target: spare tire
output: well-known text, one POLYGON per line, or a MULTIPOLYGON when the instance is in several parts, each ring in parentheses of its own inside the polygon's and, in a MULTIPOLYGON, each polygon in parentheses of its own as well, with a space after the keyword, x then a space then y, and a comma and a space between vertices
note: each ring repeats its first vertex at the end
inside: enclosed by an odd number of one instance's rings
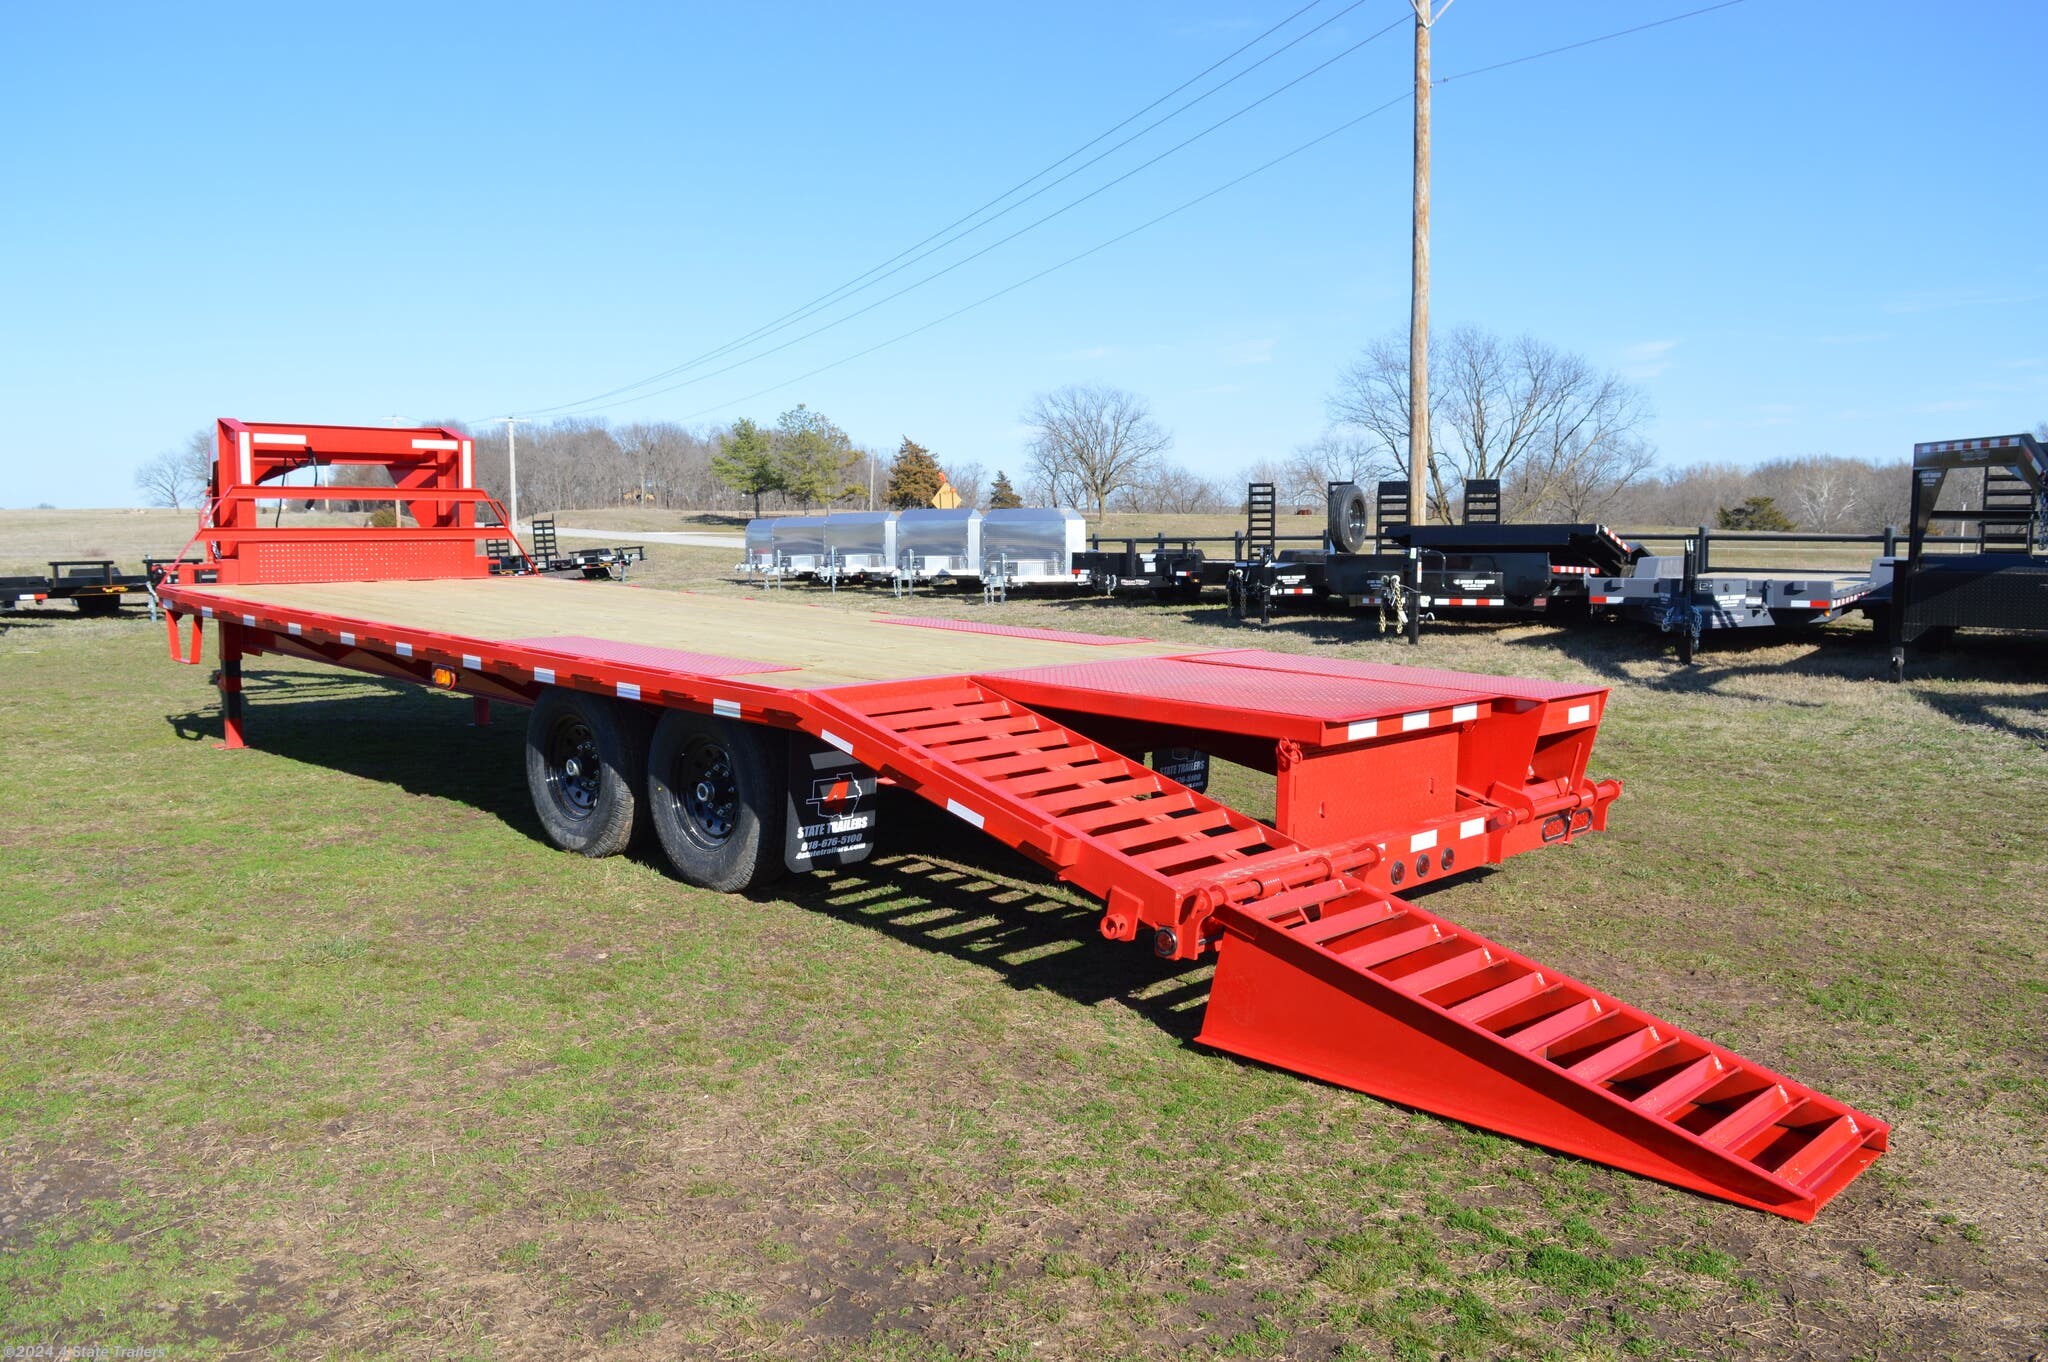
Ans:
POLYGON ((1334 550, 1348 554, 1360 554, 1369 539, 1369 505, 1364 490, 1355 483, 1346 483, 1330 489, 1328 515, 1328 536, 1334 550))

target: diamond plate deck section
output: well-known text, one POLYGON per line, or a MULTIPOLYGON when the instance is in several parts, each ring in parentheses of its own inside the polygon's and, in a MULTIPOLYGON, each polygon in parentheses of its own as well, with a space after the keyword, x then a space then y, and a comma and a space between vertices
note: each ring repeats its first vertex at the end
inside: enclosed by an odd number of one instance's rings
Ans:
POLYGON ((1340 724, 1456 706, 1508 693, 1504 686, 1485 691, 1406 678, 1405 669, 1389 668, 1403 679, 1322 674, 1290 668, 1265 668, 1250 664, 1214 665, 1224 653, 1183 657, 1086 662, 982 674, 976 679, 1028 703, 1106 713, 1125 712, 1141 704, 1155 708, 1163 701, 1276 720, 1307 721, 1315 725, 1340 724))
POLYGON ((1185 660, 1210 665, 1352 678, 1364 681, 1424 685, 1468 692, 1463 698, 1500 696, 1534 700, 1550 700, 1590 694, 1606 688, 1598 683, 1552 682, 1314 656, 1289 655, 1260 650, 1233 650, 1189 655, 1185 660))
POLYGON ((943 618, 929 618, 875 615, 875 622, 923 628, 1095 646, 1111 646, 1139 642, 1152 642, 1149 638, 1134 636, 1124 637, 1029 627, 994 624, 943 618))
POLYGON ((734 676, 797 670, 791 665, 574 635, 561 635, 506 639, 506 644, 575 658, 676 673, 710 676, 734 676))

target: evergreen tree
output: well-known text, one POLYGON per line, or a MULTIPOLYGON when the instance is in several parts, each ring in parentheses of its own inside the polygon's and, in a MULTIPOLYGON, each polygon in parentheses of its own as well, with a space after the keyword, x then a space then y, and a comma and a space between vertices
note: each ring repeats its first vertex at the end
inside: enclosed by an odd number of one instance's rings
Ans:
POLYGON ((999 470, 991 487, 988 505, 991 510, 1009 509, 1023 506, 1023 500, 1013 487, 1004 471, 999 470))
POLYGON ((942 470, 927 449, 905 436, 890 466, 884 502, 890 507, 898 510, 933 506, 933 498, 944 480, 942 470))
POLYGON ((828 418, 801 403, 778 418, 775 459, 781 475, 781 489, 807 509, 815 502, 827 504, 839 500, 847 491, 846 472, 859 458, 847 434, 828 418))
POLYGON ((1795 523, 1781 511, 1770 496, 1759 495, 1749 497, 1739 506, 1733 508, 1723 507, 1717 511, 1717 528, 1734 531, 1756 531, 1787 532, 1796 529, 1795 523))
POLYGON ((785 490, 784 470, 770 437, 749 418, 739 418, 719 440, 719 451, 710 460, 711 471, 718 480, 734 490, 753 497, 755 518, 760 518, 762 492, 785 490))

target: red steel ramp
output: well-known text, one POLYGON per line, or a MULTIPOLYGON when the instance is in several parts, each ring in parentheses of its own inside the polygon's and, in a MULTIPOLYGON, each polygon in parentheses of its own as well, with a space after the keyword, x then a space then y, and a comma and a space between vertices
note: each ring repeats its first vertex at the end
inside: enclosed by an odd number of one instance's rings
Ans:
MULTIPOLYGON (((809 693, 804 727, 1105 901, 1104 935, 1128 940, 1149 929, 1160 954, 1192 959, 1213 946, 1220 952, 1201 1041, 1234 1053, 1747 1206, 1807 1221, 1886 1148, 1887 1125, 1430 914, 1373 883, 1389 852, 1374 838, 1310 848, 996 692, 995 677, 838 688, 809 693)), ((1504 843, 1503 818, 1546 816, 1496 809, 1487 820, 1504 843)), ((1258 704, 1259 671, 1244 670, 1247 702, 1258 704)))

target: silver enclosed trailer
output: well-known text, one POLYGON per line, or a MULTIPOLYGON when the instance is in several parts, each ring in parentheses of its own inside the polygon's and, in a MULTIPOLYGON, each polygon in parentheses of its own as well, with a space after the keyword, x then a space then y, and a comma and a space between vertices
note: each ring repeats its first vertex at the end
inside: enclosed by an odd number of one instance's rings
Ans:
POLYGON ((823 521, 823 549, 828 563, 835 563, 841 576, 885 576, 892 572, 896 557, 898 525, 896 512, 862 512, 827 514, 823 521))
POLYGON ((769 571, 775 566, 775 550, 773 534, 774 519, 770 518, 760 518, 749 521, 745 529, 745 556, 743 562, 739 565, 742 571, 758 573, 769 571))
POLYGON ((771 523, 772 548, 783 570, 796 575, 811 575, 821 570, 825 550, 824 539, 825 518, 809 516, 776 517, 771 523))
POLYGON ((894 562, 898 575, 920 580, 935 580, 976 577, 979 573, 982 515, 979 510, 918 508, 901 511, 896 524, 894 562))
MULTIPOLYGON (((1065 507, 994 510, 984 515, 981 526, 981 572, 984 578, 1003 576, 1012 585, 1076 585, 1075 556, 1085 552, 1085 521, 1078 511, 1065 507)), ((1079 583, 1086 584, 1085 572, 1079 583)))

